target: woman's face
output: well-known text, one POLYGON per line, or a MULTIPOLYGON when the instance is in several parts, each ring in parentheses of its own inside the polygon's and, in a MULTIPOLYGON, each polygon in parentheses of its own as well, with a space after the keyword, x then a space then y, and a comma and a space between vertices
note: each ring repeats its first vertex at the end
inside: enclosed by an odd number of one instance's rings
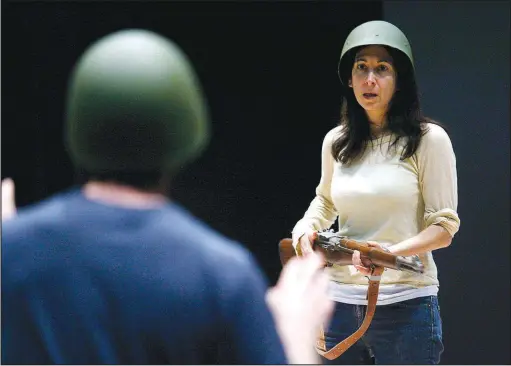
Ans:
POLYGON ((375 45, 371 45, 361 49, 356 55, 352 70, 349 86, 353 88, 354 94, 358 102, 366 111, 369 115, 377 113, 383 116, 387 112, 389 104, 393 96, 396 89, 396 72, 393 66, 393 61, 389 53, 383 46, 375 45))

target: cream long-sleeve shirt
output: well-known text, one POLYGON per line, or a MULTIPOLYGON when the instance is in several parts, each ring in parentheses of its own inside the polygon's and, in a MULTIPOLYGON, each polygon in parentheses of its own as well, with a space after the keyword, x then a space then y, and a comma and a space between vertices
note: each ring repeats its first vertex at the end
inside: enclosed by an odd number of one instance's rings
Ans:
MULTIPOLYGON (((434 124, 428 124, 428 131, 424 135, 417 151, 413 156, 402 161, 400 157, 405 144, 404 138, 395 147, 389 148, 394 136, 390 133, 371 141, 362 157, 350 166, 345 166, 334 160, 331 151, 332 142, 338 137, 342 130, 339 126, 328 132, 324 139, 322 149, 322 170, 320 182, 316 189, 316 195, 303 217, 298 221, 293 230, 293 243, 296 247, 299 238, 307 229, 322 230, 330 228, 337 217, 340 234, 361 241, 374 240, 385 246, 391 246, 416 235, 430 225, 439 225, 446 229, 453 237, 458 230, 460 222, 457 212, 457 184, 456 161, 451 142, 444 129, 434 124)), ((381 285, 399 284, 420 287, 438 285, 437 270, 431 251, 420 255, 426 271, 422 274, 387 269, 382 276, 381 285)), ((332 280, 338 283, 360 285, 367 285, 367 279, 352 266, 341 266, 333 265, 329 270, 332 280)))

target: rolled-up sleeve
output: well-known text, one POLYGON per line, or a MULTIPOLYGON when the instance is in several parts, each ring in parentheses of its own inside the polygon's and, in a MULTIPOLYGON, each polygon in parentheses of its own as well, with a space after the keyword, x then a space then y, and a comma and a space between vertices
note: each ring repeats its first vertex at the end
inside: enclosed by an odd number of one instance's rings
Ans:
POLYGON ((417 153, 418 158, 419 178, 419 182, 425 206, 424 221, 424 227, 426 228, 432 225, 437 225, 441 226, 453 237, 459 229, 460 225, 460 220, 457 212, 458 196, 456 159, 452 144, 448 135, 444 129, 437 125, 429 124, 429 130, 423 137, 417 153))
POLYGON ((299 238, 306 232, 310 230, 321 230, 328 229, 334 222, 337 216, 337 211, 332 201, 331 194, 331 184, 334 164, 334 160, 331 151, 331 147, 334 140, 338 135, 339 127, 337 127, 327 133, 323 141, 321 153, 321 179, 315 191, 316 195, 310 204, 304 215, 296 224, 292 231, 293 245, 295 249, 299 238))

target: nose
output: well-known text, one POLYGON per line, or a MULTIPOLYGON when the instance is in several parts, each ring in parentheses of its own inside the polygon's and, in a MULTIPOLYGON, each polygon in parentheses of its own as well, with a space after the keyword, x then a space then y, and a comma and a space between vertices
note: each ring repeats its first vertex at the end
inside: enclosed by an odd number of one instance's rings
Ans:
POLYGON ((373 71, 372 70, 368 72, 366 82, 370 85, 374 85, 376 80, 375 76, 373 71))

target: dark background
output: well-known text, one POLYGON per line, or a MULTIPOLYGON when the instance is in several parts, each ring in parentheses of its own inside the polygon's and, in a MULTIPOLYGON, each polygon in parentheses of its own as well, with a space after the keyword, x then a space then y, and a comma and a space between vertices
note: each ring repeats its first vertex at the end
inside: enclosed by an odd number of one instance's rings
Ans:
POLYGON ((351 29, 362 22, 378 19, 389 20, 404 30, 412 44, 426 113, 447 125, 458 158, 460 231, 450 248, 435 252, 441 280, 440 296, 446 349, 442 360, 443 364, 509 364, 509 244, 509 2, 468 5, 459 1, 443 7, 436 2, 282 2, 278 3, 262 2, 38 2, 2 1, 2 177, 12 177, 16 183, 16 197, 19 207, 32 203, 73 185, 73 170, 62 143, 64 99, 67 79, 72 66, 86 47, 105 34, 124 28, 146 28, 167 36, 179 44, 194 64, 209 99, 213 123, 213 140, 205 155, 180 174, 174 183, 174 198, 217 230, 245 244, 254 254, 272 283, 276 281, 280 268, 276 246, 279 239, 287 235, 308 206, 320 177, 320 149, 324 134, 337 124, 339 112, 339 85, 335 69, 343 42, 351 29))

